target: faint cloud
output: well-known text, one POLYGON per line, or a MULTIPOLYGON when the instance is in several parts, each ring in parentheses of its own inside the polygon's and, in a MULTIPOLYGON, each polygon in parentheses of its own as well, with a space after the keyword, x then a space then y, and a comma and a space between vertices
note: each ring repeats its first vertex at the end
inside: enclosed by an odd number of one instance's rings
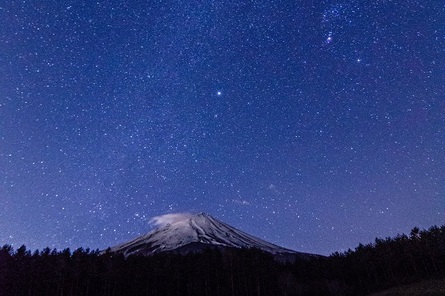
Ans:
POLYGON ((235 199, 231 201, 233 202, 233 203, 246 206, 251 205, 250 202, 249 202, 246 200, 235 199))
POLYGON ((194 215, 191 213, 173 213, 171 214, 167 214, 159 216, 154 217, 150 219, 149 223, 156 226, 160 226, 160 227, 175 223, 177 222, 186 220, 192 218, 194 215))

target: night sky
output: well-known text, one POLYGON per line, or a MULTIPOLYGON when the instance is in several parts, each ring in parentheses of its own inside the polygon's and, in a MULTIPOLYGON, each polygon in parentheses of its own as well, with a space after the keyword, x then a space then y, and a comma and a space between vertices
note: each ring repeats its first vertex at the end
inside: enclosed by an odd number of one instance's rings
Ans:
POLYGON ((23 244, 32 249, 77 247, 106 248, 151 230, 150 218, 168 213, 203 211, 244 231, 279 245, 301 251, 327 255, 384 237, 409 232, 415 225, 424 228, 445 223, 445 3, 441 0, 396 0, 193 1, 19 1, 0 1, 0 245, 11 244, 16 248, 23 244))

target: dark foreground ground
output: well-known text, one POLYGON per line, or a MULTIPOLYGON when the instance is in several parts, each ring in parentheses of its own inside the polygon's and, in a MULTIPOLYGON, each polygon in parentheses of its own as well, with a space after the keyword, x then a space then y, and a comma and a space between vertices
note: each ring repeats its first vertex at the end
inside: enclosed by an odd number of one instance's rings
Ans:
POLYGON ((439 296, 445 295, 445 278, 440 280, 430 280, 424 281, 417 283, 395 287, 378 293, 371 294, 370 296, 406 296, 404 295, 412 296, 416 295, 423 296, 439 296))

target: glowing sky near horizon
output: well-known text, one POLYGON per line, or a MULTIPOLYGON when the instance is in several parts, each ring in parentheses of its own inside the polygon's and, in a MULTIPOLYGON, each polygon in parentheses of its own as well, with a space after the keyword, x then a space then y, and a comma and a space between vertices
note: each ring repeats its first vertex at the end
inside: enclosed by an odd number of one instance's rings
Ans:
POLYGON ((424 228, 445 223, 445 5, 440 1, 317 1, 13 1, 0 3, 0 219, 0 244, 25 245, 31 249, 76 247, 105 248, 149 231, 150 218, 168 213, 204 211, 229 224, 273 243, 304 252, 328 254, 409 230, 415 226, 424 228))

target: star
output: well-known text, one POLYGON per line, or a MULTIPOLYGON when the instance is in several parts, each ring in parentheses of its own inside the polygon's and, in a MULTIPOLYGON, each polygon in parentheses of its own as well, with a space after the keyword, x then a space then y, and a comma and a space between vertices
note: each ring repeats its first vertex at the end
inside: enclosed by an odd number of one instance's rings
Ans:
POLYGON ((329 44, 333 41, 333 32, 329 31, 331 32, 328 32, 326 39, 324 40, 324 44, 328 45, 329 44))

